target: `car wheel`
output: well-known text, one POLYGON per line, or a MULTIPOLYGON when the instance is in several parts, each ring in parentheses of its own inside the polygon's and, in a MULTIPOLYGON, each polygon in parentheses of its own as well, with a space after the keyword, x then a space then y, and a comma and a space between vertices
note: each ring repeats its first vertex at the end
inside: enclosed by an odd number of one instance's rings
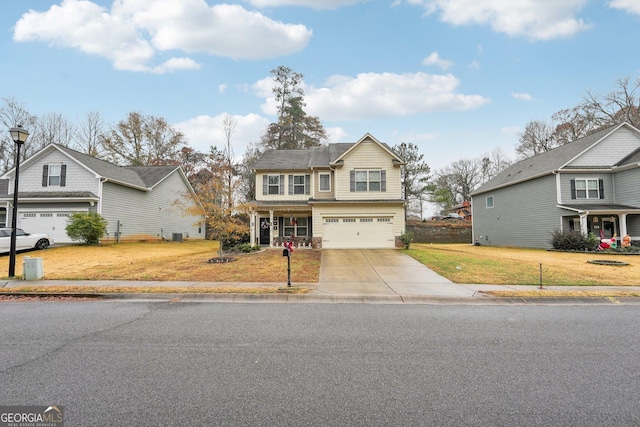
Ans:
POLYGON ((40 239, 36 244, 36 249, 38 249, 40 250, 48 248, 49 244, 49 241, 46 239, 40 239))

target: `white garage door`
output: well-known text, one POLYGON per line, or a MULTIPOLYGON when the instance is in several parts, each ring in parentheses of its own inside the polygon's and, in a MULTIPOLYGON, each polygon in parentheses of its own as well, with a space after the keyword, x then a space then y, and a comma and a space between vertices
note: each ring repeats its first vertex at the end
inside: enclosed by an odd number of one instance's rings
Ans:
POLYGON ((322 247, 330 249, 365 248, 395 248, 395 242, 393 228, 393 221, 392 217, 358 217, 354 218, 324 218, 323 223, 323 238, 322 247))
POLYGON ((72 212, 66 211, 34 211, 26 212, 18 210, 18 228, 22 228, 25 232, 32 233, 45 233, 52 237, 55 243, 70 243, 73 241, 66 235, 66 230, 67 220, 72 212))

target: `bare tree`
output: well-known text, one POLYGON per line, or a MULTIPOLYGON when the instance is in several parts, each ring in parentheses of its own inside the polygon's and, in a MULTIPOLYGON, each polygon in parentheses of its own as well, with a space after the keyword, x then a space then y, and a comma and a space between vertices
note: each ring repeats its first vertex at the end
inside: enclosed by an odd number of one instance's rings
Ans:
POLYGON ((53 112, 42 115, 37 119, 34 131, 30 139, 33 147, 39 150, 50 144, 55 143, 69 148, 74 142, 76 135, 76 126, 60 113, 53 112))
POLYGON ((516 153, 522 158, 528 158, 550 150, 551 149, 556 147, 557 145, 554 138, 552 126, 546 122, 537 120, 527 123, 524 131, 519 136, 519 143, 516 147, 516 153))
POLYGON ((481 183, 484 183, 491 179, 507 167, 512 163, 511 159, 499 148, 495 148, 492 152, 487 154, 482 158, 481 163, 482 176, 481 177, 481 183))
MULTIPOLYGON (((8 130, 19 125, 26 129, 30 134, 34 132, 35 124, 37 120, 36 116, 29 113, 26 107, 26 103, 18 101, 14 96, 0 98, 0 123, 5 130, 0 132, 0 170, 6 171, 12 168, 15 163, 15 145, 8 130)), ((30 144, 25 144, 24 148, 21 152, 23 160, 29 157, 35 151, 30 144)))
POLYGON ((226 171, 227 199, 228 206, 231 207, 234 205, 233 200, 234 193, 233 188, 233 182, 236 171, 233 162, 234 155, 231 143, 231 139, 237 128, 237 120, 227 114, 223 119, 222 122, 226 140, 226 144, 225 155, 227 160, 226 171))
POLYGON ((101 153, 100 142, 105 132, 105 127, 104 122, 100 113, 96 111, 89 111, 80 122, 76 136, 75 147, 77 150, 93 157, 100 157, 101 153))
POLYGON ((636 78, 632 83, 630 76, 626 76, 616 81, 617 88, 604 95, 595 94, 591 91, 587 91, 583 102, 580 106, 584 116, 592 121, 594 128, 598 128, 608 126, 619 123, 627 122, 636 127, 640 127, 640 79, 636 78))

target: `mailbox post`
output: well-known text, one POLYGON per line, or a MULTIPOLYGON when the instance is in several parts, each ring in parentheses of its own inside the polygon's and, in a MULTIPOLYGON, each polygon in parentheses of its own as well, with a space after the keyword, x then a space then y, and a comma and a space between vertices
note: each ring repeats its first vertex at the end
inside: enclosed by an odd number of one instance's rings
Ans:
POLYGON ((291 254, 293 251, 293 243, 292 241, 289 241, 285 242, 285 247, 283 251, 283 256, 287 256, 287 267, 288 277, 287 286, 291 288, 291 254))

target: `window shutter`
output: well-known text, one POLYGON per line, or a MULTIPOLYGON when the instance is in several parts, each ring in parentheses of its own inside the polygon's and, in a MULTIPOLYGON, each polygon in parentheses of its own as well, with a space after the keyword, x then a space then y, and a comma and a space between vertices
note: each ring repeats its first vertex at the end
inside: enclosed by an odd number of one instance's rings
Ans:
POLYGON ((288 194, 290 195, 294 194, 294 190, 293 185, 294 179, 293 175, 288 175, 288 194))
POLYGON ((263 175, 263 195, 267 195, 268 193, 268 177, 267 175, 263 175))
POLYGON ((381 190, 382 192, 386 192, 386 170, 382 170, 381 173, 381 190))
POLYGON ((42 184, 43 187, 47 187, 48 185, 48 165, 43 165, 42 184))
POLYGON ((311 180, 310 175, 305 175, 305 195, 309 195, 310 193, 310 182, 311 180))
POLYGON ((571 191, 571 199, 576 199, 576 186, 575 179, 571 179, 570 183, 571 191))
POLYGON ((279 184, 279 193, 280 195, 284 195, 285 194, 284 191, 285 181, 284 183, 285 177, 284 175, 280 175, 279 184))
POLYGON ((350 190, 351 192, 355 192, 355 170, 351 170, 350 173, 350 190))
POLYGON ((60 185, 62 187, 66 186, 66 165, 61 165, 60 185))
POLYGON ((604 186, 603 179, 599 179, 598 181, 599 189, 599 199, 604 199, 604 186))

